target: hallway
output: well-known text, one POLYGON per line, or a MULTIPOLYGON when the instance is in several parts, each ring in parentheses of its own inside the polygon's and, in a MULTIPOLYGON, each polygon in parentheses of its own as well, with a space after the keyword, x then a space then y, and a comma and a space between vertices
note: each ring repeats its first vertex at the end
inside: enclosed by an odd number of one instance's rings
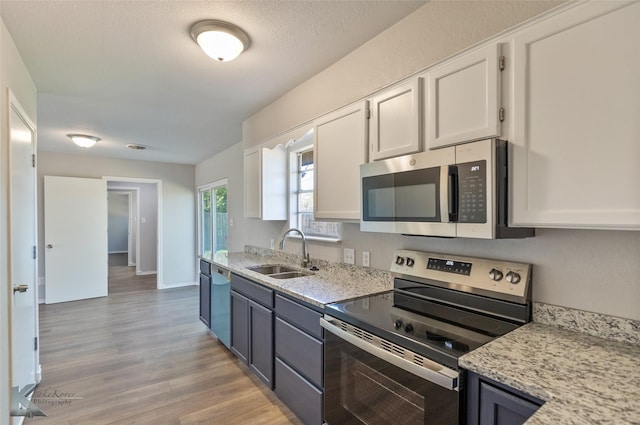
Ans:
POLYGON ((34 396, 34 402, 49 416, 27 419, 25 424, 32 425, 166 424, 177 425, 200 424, 249 424, 296 425, 301 424, 287 408, 224 347, 211 336, 198 318, 198 287, 191 287, 163 290, 155 290, 155 275, 135 276, 135 267, 118 266, 110 268, 109 297, 40 306, 40 336, 43 379, 34 396))

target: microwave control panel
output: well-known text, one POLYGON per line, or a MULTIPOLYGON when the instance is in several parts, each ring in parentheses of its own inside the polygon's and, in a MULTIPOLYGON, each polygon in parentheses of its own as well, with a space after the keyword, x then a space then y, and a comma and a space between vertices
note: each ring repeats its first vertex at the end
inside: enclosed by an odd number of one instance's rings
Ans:
POLYGON ((484 160, 457 164, 458 190, 458 222, 463 223, 487 223, 487 162, 484 160))

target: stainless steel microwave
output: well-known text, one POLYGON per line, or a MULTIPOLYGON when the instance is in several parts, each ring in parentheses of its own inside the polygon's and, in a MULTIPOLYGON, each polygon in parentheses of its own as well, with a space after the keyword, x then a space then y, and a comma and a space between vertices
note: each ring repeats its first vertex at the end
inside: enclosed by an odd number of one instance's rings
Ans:
POLYGON ((428 236, 494 239, 499 238, 519 238, 533 236, 533 228, 508 228, 508 142, 497 139, 490 139, 360 165, 362 200, 360 230, 365 231, 428 236))

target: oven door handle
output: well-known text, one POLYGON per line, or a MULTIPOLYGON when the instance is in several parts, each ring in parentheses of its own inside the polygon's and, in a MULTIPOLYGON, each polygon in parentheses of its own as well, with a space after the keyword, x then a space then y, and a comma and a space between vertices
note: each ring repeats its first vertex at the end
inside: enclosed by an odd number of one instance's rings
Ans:
POLYGON ((331 323, 332 317, 326 316, 320 319, 320 323, 323 328, 345 341, 361 349, 406 371, 445 388, 450 390, 459 391, 460 379, 460 373, 454 370, 427 359, 423 359, 423 365, 421 366, 414 363, 389 352, 350 333, 331 323))

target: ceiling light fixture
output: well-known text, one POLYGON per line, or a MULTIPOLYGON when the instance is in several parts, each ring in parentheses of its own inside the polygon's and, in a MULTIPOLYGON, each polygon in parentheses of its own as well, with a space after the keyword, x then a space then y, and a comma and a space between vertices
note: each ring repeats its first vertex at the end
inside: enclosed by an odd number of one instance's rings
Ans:
POLYGON ((77 145, 84 148, 89 148, 95 145, 98 141, 102 140, 98 137, 82 134, 67 134, 67 138, 68 137, 77 145))
POLYGON ((221 62, 232 61, 250 46, 250 40, 247 34, 240 28, 232 24, 223 21, 215 20, 205 20, 195 23, 191 28, 191 36, 207 55, 213 59, 221 62))

